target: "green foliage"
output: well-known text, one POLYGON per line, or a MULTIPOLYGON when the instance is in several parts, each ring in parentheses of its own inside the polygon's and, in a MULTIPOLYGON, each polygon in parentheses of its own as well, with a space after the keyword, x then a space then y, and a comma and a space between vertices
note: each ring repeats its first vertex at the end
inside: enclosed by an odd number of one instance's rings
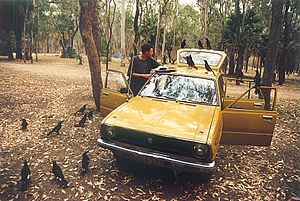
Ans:
MULTIPOLYGON (((267 45, 267 43, 265 43, 265 38, 266 34, 265 33, 261 22, 263 21, 260 16, 256 14, 255 10, 251 9, 245 15, 243 19, 240 19, 241 21, 240 33, 241 37, 241 45, 244 47, 252 49, 264 49, 267 45)), ((234 46, 237 46, 238 42, 238 39, 236 33, 238 22, 238 18, 236 14, 235 13, 230 15, 226 23, 225 29, 223 33, 223 37, 224 47, 227 48, 234 46)))
POLYGON ((77 54, 75 49, 71 47, 66 47, 68 48, 63 49, 62 54, 63 56, 61 57, 66 58, 77 58, 77 54))
POLYGON ((188 44, 187 46, 190 47, 195 47, 196 41, 203 38, 204 37, 201 24, 200 23, 201 14, 193 6, 189 5, 184 5, 186 6, 181 6, 180 5, 177 19, 177 25, 176 23, 177 28, 176 33, 176 37, 177 47, 180 47, 180 44, 183 39, 186 39, 188 44))

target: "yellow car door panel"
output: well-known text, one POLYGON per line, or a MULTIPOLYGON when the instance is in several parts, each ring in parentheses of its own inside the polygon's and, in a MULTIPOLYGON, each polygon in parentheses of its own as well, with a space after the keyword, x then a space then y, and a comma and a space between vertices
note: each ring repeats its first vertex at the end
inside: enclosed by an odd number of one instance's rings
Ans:
POLYGON ((271 142, 273 135, 277 115, 275 111, 255 110, 249 110, 230 108, 228 108, 223 111, 223 132, 221 142, 223 144, 248 145, 269 146, 271 142))
MULTIPOLYGON (((221 140, 221 144, 242 145, 270 146, 272 139, 274 131, 276 121, 277 117, 277 113, 272 106, 272 110, 267 110, 264 108, 265 104, 265 99, 242 99, 243 95, 236 99, 224 98, 223 105, 222 116, 223 114, 223 131, 221 140)), ((275 101, 277 92, 275 88, 269 87, 261 87, 270 89, 275 90, 275 94, 273 104, 275 107, 275 101)), ((252 89, 249 90, 243 94, 245 94, 252 89)))

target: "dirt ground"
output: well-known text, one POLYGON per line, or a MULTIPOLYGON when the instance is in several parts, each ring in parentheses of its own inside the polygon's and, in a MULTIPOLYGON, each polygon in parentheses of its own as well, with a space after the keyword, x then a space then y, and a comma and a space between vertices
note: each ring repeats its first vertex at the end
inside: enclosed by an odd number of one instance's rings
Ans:
MULTIPOLYGON (((210 181, 204 182, 201 176, 184 173, 175 176, 172 170, 158 168, 131 163, 125 166, 119 166, 110 152, 97 146, 96 141, 99 135, 99 124, 102 118, 97 112, 84 128, 73 127, 79 121, 82 116, 75 116, 74 112, 84 104, 88 104, 88 110, 94 110, 94 105, 91 95, 90 75, 87 63, 81 66, 76 60, 60 59, 58 55, 40 55, 40 62, 32 64, 17 62, 0 61, 0 181, 0 200, 300 200, 300 156, 299 152, 300 120, 300 76, 291 75, 284 86, 279 86, 278 109, 278 118, 271 147, 237 146, 221 146, 216 161, 216 168, 210 181), (32 184, 28 191, 22 192, 18 190, 22 164, 25 159, 28 160, 32 175, 32 184), (52 160, 56 160, 63 170, 66 178, 70 183, 70 187, 62 189, 54 180, 51 172, 52 160), (88 149, 91 160, 91 172, 82 178, 79 174, 82 153, 88 149), (60 134, 47 137, 47 134, 59 120, 65 120, 60 134), (27 131, 20 131, 21 118, 28 119, 29 127, 27 131)), ((126 71, 126 68, 119 67, 120 63, 114 63, 113 67, 126 71)))

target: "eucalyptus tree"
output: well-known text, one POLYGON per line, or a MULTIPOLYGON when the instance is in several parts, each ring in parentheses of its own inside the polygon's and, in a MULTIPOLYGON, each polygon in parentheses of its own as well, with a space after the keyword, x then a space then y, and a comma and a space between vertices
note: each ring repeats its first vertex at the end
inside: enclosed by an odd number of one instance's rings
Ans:
POLYGON ((158 55, 158 51, 159 49, 158 46, 159 48, 160 36, 161 22, 163 17, 165 17, 168 7, 170 3, 170 0, 158 0, 158 13, 157 28, 156 33, 155 46, 154 50, 155 48, 155 57, 159 56, 158 55))
POLYGON ((85 48, 88 59, 91 76, 92 88, 93 96, 97 110, 100 111, 100 96, 102 89, 101 67, 100 61, 101 51, 100 53, 101 48, 101 44, 99 39, 101 36, 100 23, 98 5, 98 0, 92 0, 88 1, 84 0, 80 0, 80 31, 85 48))
MULTIPOLYGON (((283 4, 283 0, 272 0, 272 18, 269 36, 268 48, 266 58, 266 62, 263 75, 262 84, 263 85, 268 86, 272 86, 274 70, 276 65, 276 61, 278 54, 280 46, 280 39, 282 30, 283 4)), ((266 101, 265 106, 266 110, 270 108, 270 90, 266 90, 263 92, 266 101)))
POLYGON ((51 25, 51 27, 57 34, 58 32, 59 42, 62 48, 62 52, 61 57, 75 57, 74 43, 74 39, 77 32, 79 28, 79 0, 68 0, 52 1, 42 0, 49 4, 49 10, 44 12, 48 17, 48 21, 51 25))
POLYGON ((280 56, 278 68, 279 76, 279 84, 282 85, 285 81, 285 73, 291 73, 300 63, 299 59, 300 51, 300 22, 299 24, 300 18, 300 2, 296 0, 286 0, 284 4, 283 27, 283 34, 281 38, 281 42, 282 46, 280 52, 280 56))

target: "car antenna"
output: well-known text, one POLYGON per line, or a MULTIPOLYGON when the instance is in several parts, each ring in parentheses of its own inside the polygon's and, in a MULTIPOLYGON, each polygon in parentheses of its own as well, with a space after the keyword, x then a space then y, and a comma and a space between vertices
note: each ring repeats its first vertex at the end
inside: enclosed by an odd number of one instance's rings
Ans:
POLYGON ((208 60, 204 60, 205 64, 205 68, 208 72, 212 72, 214 76, 216 76, 214 72, 211 68, 207 61, 208 60))

